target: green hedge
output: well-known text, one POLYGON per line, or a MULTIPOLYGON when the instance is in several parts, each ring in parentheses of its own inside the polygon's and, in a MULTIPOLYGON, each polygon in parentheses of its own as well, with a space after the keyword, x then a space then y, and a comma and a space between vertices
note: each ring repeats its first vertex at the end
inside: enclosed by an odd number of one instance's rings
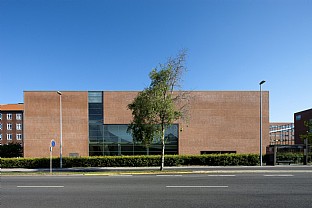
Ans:
MULTIPOLYGON (((171 155, 165 156, 165 166, 187 166, 192 165, 215 166, 233 166, 237 165, 250 166, 256 166, 259 162, 259 155, 255 154, 211 154, 207 155, 171 155)), ((160 156, 106 156, 102 157, 64 157, 62 161, 64 168, 79 167, 145 167, 160 166, 160 156)), ((1 168, 49 168, 50 164, 50 158, 1 158, 1 168)), ((59 167, 60 158, 53 158, 53 167, 59 167)))
MULTIPOLYGON (((301 154, 297 153, 278 153, 276 158, 278 158, 275 160, 280 161, 285 161, 290 160, 294 162, 295 163, 303 163, 304 161, 304 157, 302 153, 301 154)), ((312 162, 311 157, 312 159, 312 153, 309 153, 308 158, 308 162, 312 162)))
MULTIPOLYGON (((303 153, 277 153, 276 157, 276 161, 293 161, 293 163, 298 164, 303 164, 305 159, 303 155, 303 153)), ((267 163, 268 164, 273 164, 273 155, 265 155, 263 159, 263 161, 267 163)), ((309 153, 308 158, 308 163, 311 163, 312 161, 312 153, 309 153)))
MULTIPOLYGON (((259 154, 210 154, 208 155, 169 155, 165 156, 165 166, 189 166, 193 165, 212 166, 252 166, 259 165, 259 154)), ((80 167, 147 167, 160 166, 160 156, 105 156, 101 157, 63 157, 63 168, 80 167)), ((1 168, 49 168, 50 164, 50 158, 0 158, 1 168)), ((291 153, 279 153, 277 156, 277 161, 290 160, 294 161, 294 163, 303 163, 304 159, 303 154, 291 153)), ((59 167, 60 159, 58 158, 53 158, 53 167, 59 167)), ((312 153, 309 154, 308 162, 312 163, 312 153)), ((264 162, 268 161, 269 159, 268 155, 264 155, 264 162)))

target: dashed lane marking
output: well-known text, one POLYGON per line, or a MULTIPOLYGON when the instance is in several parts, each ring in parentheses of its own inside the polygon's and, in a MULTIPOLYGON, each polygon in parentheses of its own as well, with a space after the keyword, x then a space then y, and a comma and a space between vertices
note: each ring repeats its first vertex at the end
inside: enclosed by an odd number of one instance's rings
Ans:
POLYGON ((64 188, 64 186, 17 186, 17 188, 64 188))
POLYGON ((166 188, 228 188, 228 186, 166 186, 166 188))

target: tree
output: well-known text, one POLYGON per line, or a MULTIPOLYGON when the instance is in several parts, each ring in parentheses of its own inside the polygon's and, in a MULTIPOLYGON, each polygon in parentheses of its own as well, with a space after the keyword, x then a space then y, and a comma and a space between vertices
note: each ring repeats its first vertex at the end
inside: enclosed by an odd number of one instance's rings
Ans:
POLYGON ((181 78, 183 73, 186 69, 184 65, 186 55, 186 51, 182 50, 176 58, 169 58, 167 63, 159 66, 160 67, 152 70, 149 75, 151 82, 150 86, 139 93, 132 103, 127 106, 132 111, 133 121, 128 125, 128 130, 132 135, 135 141, 141 142, 148 147, 152 142, 155 137, 159 137, 161 141, 162 149, 160 170, 163 170, 164 166, 165 144, 165 130, 176 121, 181 118, 185 118, 186 111, 188 104, 188 94, 181 91, 174 94, 174 89, 180 87, 181 78))
POLYGON ((0 148, 0 157, 5 158, 22 157, 23 155, 23 147, 18 143, 8 143, 10 144, 1 145, 0 148))
POLYGON ((307 128, 307 133, 302 135, 300 135, 300 138, 304 140, 305 139, 309 140, 308 141, 308 144, 312 144, 312 120, 308 121, 304 121, 304 124, 307 128))

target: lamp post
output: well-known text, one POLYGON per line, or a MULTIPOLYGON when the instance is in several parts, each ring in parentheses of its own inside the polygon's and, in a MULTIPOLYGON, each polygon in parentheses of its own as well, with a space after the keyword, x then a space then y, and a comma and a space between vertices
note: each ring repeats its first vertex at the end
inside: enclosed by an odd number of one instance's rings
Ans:
POLYGON ((264 85, 265 81, 266 80, 262 80, 259 84, 260 88, 260 166, 262 166, 262 89, 261 87, 263 83, 264 85))
POLYGON ((62 168, 62 93, 59 91, 57 91, 57 95, 58 93, 60 100, 59 98, 60 104, 60 168, 62 168))

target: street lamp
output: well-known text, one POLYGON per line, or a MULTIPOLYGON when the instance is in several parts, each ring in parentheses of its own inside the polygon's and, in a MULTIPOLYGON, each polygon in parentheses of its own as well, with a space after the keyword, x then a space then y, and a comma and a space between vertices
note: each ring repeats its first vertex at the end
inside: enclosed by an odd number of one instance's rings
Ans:
POLYGON ((265 81, 266 80, 262 80, 259 84, 260 88, 260 166, 262 166, 262 89, 261 87, 263 83, 264 85, 265 81))
POLYGON ((58 93, 60 100, 59 98, 60 104, 60 168, 62 168, 62 93, 59 91, 57 91, 57 95, 58 93))

